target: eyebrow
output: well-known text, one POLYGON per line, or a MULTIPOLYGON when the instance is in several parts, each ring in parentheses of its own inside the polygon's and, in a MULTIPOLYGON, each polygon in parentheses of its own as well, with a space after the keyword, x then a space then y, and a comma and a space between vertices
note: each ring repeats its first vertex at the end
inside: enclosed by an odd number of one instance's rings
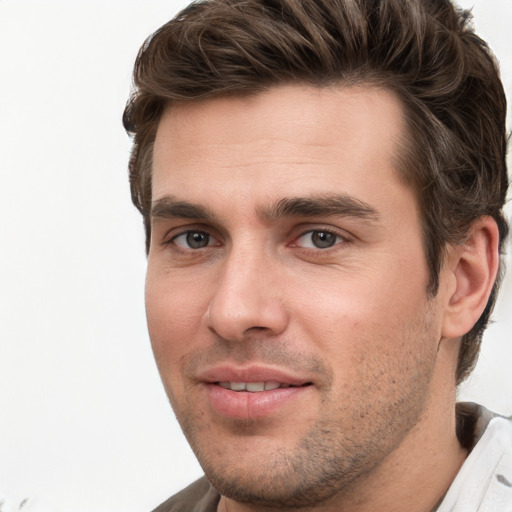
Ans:
MULTIPOLYGON (((377 210, 365 202, 351 196, 343 194, 323 194, 303 197, 289 197, 280 199, 268 207, 258 208, 257 213, 263 219, 269 221, 287 217, 317 217, 340 216, 364 219, 377 222, 381 219, 377 210)), ((173 196, 165 196, 152 202, 151 217, 155 219, 163 219, 180 218, 204 221, 215 221, 215 215, 207 208, 202 205, 180 200, 173 196)))
POLYGON ((153 201, 151 209, 151 217, 155 219, 162 219, 179 218, 201 220, 207 221, 212 220, 214 216, 208 209, 201 205, 191 203, 179 200, 173 196, 165 196, 157 200, 153 201))
POLYGON ((304 197, 283 198, 278 201, 269 208, 266 208, 261 211, 261 216, 266 219, 271 220, 282 217, 342 216, 378 221, 380 220, 380 216, 377 210, 365 202, 351 196, 343 194, 323 194, 304 197))

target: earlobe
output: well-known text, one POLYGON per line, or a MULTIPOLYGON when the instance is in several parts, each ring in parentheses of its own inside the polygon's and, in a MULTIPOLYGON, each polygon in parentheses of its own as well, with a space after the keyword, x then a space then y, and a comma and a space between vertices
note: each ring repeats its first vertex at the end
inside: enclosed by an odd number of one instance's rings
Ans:
POLYGON ((496 222, 490 217, 483 217, 474 222, 467 239, 463 244, 451 248, 447 257, 444 270, 449 272, 454 283, 446 302, 442 334, 443 338, 457 338, 469 332, 483 312, 496 279, 499 266, 499 234, 496 222))

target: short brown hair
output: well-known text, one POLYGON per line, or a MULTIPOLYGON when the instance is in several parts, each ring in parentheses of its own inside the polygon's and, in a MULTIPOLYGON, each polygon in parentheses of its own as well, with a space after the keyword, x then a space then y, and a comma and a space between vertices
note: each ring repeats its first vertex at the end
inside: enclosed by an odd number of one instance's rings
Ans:
MULTIPOLYGON (((132 200, 144 217, 147 250, 150 243, 151 177, 152 151, 159 120, 166 105, 226 94, 253 94, 281 84, 298 82, 319 87, 330 85, 376 84, 395 91, 404 105, 408 127, 407 139, 398 158, 398 167, 417 193, 423 224, 425 249, 430 273, 429 294, 436 295, 446 243, 463 243, 473 222, 481 216, 493 216, 499 228, 501 249, 509 228, 502 212, 508 185, 506 162, 506 100, 495 59, 486 44, 472 30, 469 12, 457 9, 447 0, 205 0, 190 5, 146 40, 137 57, 134 73, 134 89, 123 115, 124 127, 135 137, 129 166, 132 200)), ((456 377, 459 384, 470 373, 476 363, 482 336, 494 304, 498 287, 496 283, 486 308, 473 329, 463 337, 456 377)))

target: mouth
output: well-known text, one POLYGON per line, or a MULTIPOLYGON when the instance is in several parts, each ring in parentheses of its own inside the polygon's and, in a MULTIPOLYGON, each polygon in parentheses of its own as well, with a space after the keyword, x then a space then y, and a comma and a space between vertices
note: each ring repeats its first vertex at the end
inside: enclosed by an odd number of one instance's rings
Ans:
POLYGON ((251 420, 267 418, 277 418, 292 411, 297 407, 300 411, 299 401, 308 399, 315 385, 309 376, 300 376, 293 372, 278 368, 255 365, 244 367, 237 367, 228 364, 207 369, 201 373, 198 380, 202 384, 212 411, 216 414, 225 418, 251 420))
POLYGON ((299 385, 295 385, 288 383, 283 383, 271 381, 259 382, 237 382, 223 381, 213 383, 225 389, 238 392, 244 392, 257 393, 265 391, 270 391, 282 388, 284 389, 298 387, 311 386, 310 382, 299 385))
POLYGON ((225 389, 237 391, 259 392, 281 388, 300 387, 312 384, 311 375, 297 375, 295 372, 280 368, 256 364, 240 367, 226 363, 226 364, 208 368, 199 373, 196 377, 199 382, 218 385, 225 389))

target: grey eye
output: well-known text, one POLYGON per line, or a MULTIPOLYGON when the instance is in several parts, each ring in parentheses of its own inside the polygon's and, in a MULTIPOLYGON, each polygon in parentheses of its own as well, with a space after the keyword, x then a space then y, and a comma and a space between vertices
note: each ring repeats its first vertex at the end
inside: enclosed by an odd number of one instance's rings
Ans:
POLYGON ((314 246, 322 249, 331 247, 336 244, 338 237, 332 233, 324 231, 312 231, 310 237, 311 235, 311 241, 314 246))
POLYGON ((203 232, 192 232, 187 232, 186 239, 187 244, 190 248, 197 249, 205 247, 209 245, 210 238, 208 234, 203 232))
POLYGON ((332 232, 320 229, 318 230, 311 230, 304 233, 296 240, 295 244, 300 247, 310 249, 327 249, 332 247, 345 241, 345 240, 342 236, 332 232))
POLYGON ((207 247, 212 244, 212 239, 208 233, 200 231, 188 231, 175 237, 172 241, 179 247, 186 249, 199 249, 207 247))

